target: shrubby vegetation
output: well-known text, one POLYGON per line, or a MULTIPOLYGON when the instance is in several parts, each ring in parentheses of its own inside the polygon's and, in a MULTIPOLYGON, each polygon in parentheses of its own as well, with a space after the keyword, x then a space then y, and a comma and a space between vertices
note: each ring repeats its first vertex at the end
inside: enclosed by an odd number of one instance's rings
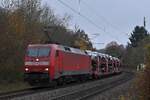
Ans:
POLYGON ((145 60, 146 68, 138 73, 136 76, 136 78, 133 85, 133 91, 132 89, 131 94, 135 94, 138 100, 149 100, 150 98, 150 94, 149 96, 150 92, 150 80, 149 76, 150 70, 150 44, 147 44, 145 48, 146 54, 145 60))
POLYGON ((144 70, 144 74, 142 78, 140 79, 143 79, 142 84, 140 88, 141 88, 141 95, 144 99, 145 100, 149 100, 150 98, 150 94, 149 96, 150 92, 150 80, 149 76, 150 72, 150 45, 149 43, 146 47, 146 69, 144 70))
POLYGON ((142 26, 140 27, 141 26, 136 26, 132 33, 131 34, 130 39, 129 37, 130 43, 128 43, 126 50, 125 56, 124 59, 124 63, 128 65, 126 66, 130 66, 135 67, 140 64, 143 63, 144 65, 145 61, 145 53, 146 53, 145 49, 144 49, 147 44, 147 42, 148 44, 150 40, 150 36, 146 29, 142 26))
POLYGON ((41 6, 41 0, 1 0, 0 3, 0 41, 1 39, 0 46, 0 82, 12 82, 18 80, 22 80, 23 77, 21 72, 23 71, 23 63, 26 46, 31 43, 58 43, 64 45, 71 46, 83 49, 92 49, 92 45, 88 37, 84 31, 79 28, 76 28, 76 30, 69 30, 68 27, 68 21, 70 20, 70 16, 66 15, 65 14, 63 18, 58 17, 51 8, 46 5, 41 6))
MULTIPOLYGON (((142 26, 136 26, 132 33, 131 34, 130 39, 129 37, 130 42, 128 43, 127 47, 124 48, 116 43, 117 42, 112 42, 107 45, 104 51, 107 53, 117 57, 121 58, 122 61, 124 66, 122 67, 126 67, 136 69, 137 65, 141 64, 145 64, 146 66, 146 68, 138 73, 134 82, 133 83, 133 87, 130 89, 132 89, 129 94, 131 94, 129 95, 135 97, 139 100, 150 100, 150 77, 149 79, 150 71, 150 35, 146 29, 142 26)), ((133 97, 129 97, 129 100, 132 98, 133 97)))
POLYGON ((119 58, 122 60, 123 66, 130 67, 130 68, 134 68, 134 69, 140 64, 144 64, 145 62, 146 53, 145 49, 144 49, 146 45, 150 42, 150 36, 147 30, 142 26, 136 26, 131 34, 131 36, 129 38, 129 42, 127 46, 125 47, 122 45, 120 45, 115 42, 114 41, 108 44, 107 45, 105 49, 103 51, 106 53, 119 58))

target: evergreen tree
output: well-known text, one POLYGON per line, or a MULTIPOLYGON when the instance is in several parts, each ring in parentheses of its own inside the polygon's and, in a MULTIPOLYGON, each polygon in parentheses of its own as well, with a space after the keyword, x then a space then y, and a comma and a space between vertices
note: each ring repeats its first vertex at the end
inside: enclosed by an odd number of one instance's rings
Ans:
POLYGON ((130 42, 128 45, 130 47, 137 47, 139 42, 145 38, 149 36, 148 32, 143 26, 139 27, 141 26, 136 26, 134 30, 131 34, 131 37, 129 38, 130 42))

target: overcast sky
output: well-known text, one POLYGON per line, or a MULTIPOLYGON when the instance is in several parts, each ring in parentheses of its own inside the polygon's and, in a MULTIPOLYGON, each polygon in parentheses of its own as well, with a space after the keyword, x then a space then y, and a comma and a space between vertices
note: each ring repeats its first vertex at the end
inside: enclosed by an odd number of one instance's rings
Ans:
POLYGON ((112 41, 116 41, 120 44, 122 44, 126 45, 128 41, 128 36, 127 34, 131 33, 135 26, 138 25, 143 25, 143 20, 144 16, 146 17, 147 25, 147 29, 149 29, 150 27, 150 22, 149 24, 150 16, 150 0, 81 0, 80 4, 79 4, 78 0, 60 0, 62 1, 77 11, 80 11, 81 14, 85 16, 97 25, 97 27, 90 23, 84 18, 75 13, 71 10, 62 4, 57 0, 44 0, 44 3, 47 3, 55 12, 57 15, 62 16, 66 13, 72 16, 72 18, 69 23, 70 28, 73 28, 75 24, 77 25, 87 33, 92 40, 94 47, 98 48, 103 48, 107 45, 106 44, 112 41), (96 36, 95 36, 91 34, 95 34, 96 33, 100 34, 96 36), (103 44, 94 44, 96 43, 105 43, 103 44))

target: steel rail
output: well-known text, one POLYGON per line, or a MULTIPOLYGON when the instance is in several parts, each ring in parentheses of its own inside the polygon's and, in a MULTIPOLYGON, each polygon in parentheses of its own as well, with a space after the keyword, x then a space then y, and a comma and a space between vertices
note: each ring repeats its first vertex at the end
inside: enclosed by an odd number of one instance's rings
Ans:
POLYGON ((65 94, 57 97, 52 98, 52 100, 75 100, 73 99, 78 100, 85 100, 89 97, 90 97, 99 93, 102 93, 103 92, 111 89, 128 81, 132 79, 133 78, 133 74, 129 72, 126 72, 129 74, 119 79, 115 80, 111 81, 113 82, 100 84, 99 85, 92 87, 89 88, 84 90, 74 92, 65 94))
MULTIPOLYGON (((49 87, 37 87, 29 88, 21 90, 14 91, 5 93, 0 93, 0 100, 4 100, 9 99, 16 97, 24 96, 27 95, 31 95, 32 94, 45 92, 50 91, 57 89, 66 88, 73 86, 75 86, 87 83, 95 81, 99 81, 97 80, 88 80, 90 81, 78 82, 70 84, 63 85, 63 86, 49 87)), ((101 78, 103 79, 98 79, 100 80, 104 80, 108 78, 101 78)), ((112 75, 111 77, 113 77, 112 75)))

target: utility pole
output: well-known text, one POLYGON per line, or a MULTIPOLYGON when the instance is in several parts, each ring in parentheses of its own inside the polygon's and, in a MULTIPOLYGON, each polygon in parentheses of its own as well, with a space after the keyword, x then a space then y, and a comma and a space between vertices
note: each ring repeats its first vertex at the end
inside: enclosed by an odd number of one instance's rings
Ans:
POLYGON ((56 26, 45 26, 43 32, 44 30, 45 35, 47 38, 48 40, 44 43, 52 43, 53 42, 50 35, 51 35, 52 35, 53 29, 56 29, 56 26), (50 33, 51 33, 52 34, 50 34, 50 33))
POLYGON ((146 28, 146 17, 144 17, 144 22, 143 25, 144 23, 144 28, 146 28))
POLYGON ((80 15, 80 6, 81 0, 78 0, 79 5, 78 12, 80 15))

